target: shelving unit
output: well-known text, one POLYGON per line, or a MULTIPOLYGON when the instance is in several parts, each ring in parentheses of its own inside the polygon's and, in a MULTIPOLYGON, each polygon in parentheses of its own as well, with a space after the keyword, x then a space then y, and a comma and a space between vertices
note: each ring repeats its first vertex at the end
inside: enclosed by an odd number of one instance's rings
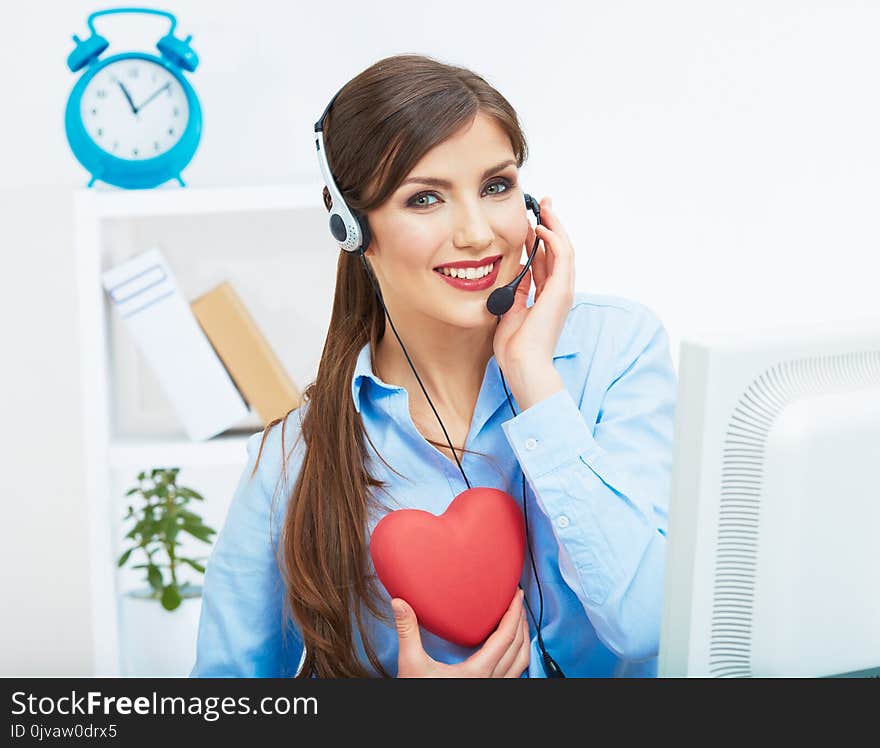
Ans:
POLYGON ((133 467, 151 464, 163 464, 182 463, 188 465, 209 466, 219 464, 231 464, 245 454, 248 435, 234 435, 219 436, 202 443, 176 438, 167 439, 151 438, 140 439, 130 438, 118 438, 111 442, 109 452, 109 462, 114 468, 133 467))
MULTIPOLYGON (((89 511, 88 517, 95 676, 112 677, 129 674, 121 672, 119 601, 121 593, 143 584, 136 571, 116 568, 122 541, 123 494, 139 471, 161 466, 180 466, 179 482, 203 492, 207 502, 199 508, 207 524, 219 530, 247 457, 245 445, 250 435, 263 429, 256 413, 230 431, 202 443, 190 441, 106 297, 100 277, 106 269, 158 245, 163 252, 185 297, 190 301, 225 280, 231 282, 294 381, 303 389, 314 377, 330 315, 338 249, 329 235, 319 182, 263 186, 210 188, 171 188, 133 191, 84 189, 75 192, 75 243, 83 417, 82 446, 89 511)), ((197 550, 206 557, 211 549, 203 544, 197 550)))

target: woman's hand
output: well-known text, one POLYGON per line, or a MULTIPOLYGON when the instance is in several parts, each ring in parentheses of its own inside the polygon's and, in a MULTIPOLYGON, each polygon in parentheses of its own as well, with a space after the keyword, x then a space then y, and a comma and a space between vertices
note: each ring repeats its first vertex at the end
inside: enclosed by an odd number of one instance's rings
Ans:
POLYGON ((528 668, 530 653, 530 638, 522 601, 523 591, 519 588, 495 631, 489 636, 480 649, 463 662, 452 665, 437 662, 426 653, 422 647, 418 622, 414 610, 400 598, 392 600, 399 643, 398 666, 398 678, 429 677, 470 678, 492 677, 499 678, 518 678, 528 668))
POLYGON ((546 197, 540 203, 541 224, 535 230, 529 225, 525 247, 530 255, 536 236, 541 240, 533 262, 518 286, 513 305, 498 323, 493 344, 495 357, 521 409, 525 409, 565 386, 553 366, 553 354, 574 298, 574 252, 570 240, 553 208, 551 199, 546 197), (535 283, 535 301, 530 308, 525 307, 533 278, 535 283))

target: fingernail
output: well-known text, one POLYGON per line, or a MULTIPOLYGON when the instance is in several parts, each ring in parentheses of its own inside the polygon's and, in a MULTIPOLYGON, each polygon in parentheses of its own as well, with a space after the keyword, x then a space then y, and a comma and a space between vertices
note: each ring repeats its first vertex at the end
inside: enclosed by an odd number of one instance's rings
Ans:
POLYGON ((402 619, 404 616, 404 609, 402 604, 396 601, 392 602, 392 606, 394 613, 396 619, 402 619))

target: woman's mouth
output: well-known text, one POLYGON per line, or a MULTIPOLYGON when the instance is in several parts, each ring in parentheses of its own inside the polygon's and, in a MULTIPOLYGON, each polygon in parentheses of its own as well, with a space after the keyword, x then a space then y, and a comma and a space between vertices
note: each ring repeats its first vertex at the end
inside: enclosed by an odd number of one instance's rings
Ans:
POLYGON ((449 285, 460 290, 473 291, 479 291, 490 287, 496 282, 501 262, 500 258, 489 265, 472 269, 468 272, 463 269, 446 269, 446 272, 455 272, 456 275, 447 275, 443 269, 435 269, 433 272, 449 285), (467 278, 468 274, 473 275, 473 278, 467 278), (461 273, 464 277, 457 277, 461 273))

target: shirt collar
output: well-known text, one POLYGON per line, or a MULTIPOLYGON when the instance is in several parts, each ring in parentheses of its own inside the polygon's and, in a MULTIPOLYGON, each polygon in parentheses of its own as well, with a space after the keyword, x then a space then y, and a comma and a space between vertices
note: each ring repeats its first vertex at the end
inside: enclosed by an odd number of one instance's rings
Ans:
POLYGON ((358 355, 354 371, 352 382, 351 389, 356 411, 361 413, 360 396, 361 387, 363 379, 370 379, 378 387, 389 392, 399 390, 403 388, 385 383, 374 374, 372 366, 372 358, 369 340, 361 349, 358 355))
MULTIPOLYGON (((377 377, 373 371, 372 364, 372 356, 369 341, 363 345, 358 355, 352 379, 351 391, 356 411, 361 413, 361 404, 360 395, 363 379, 369 379, 381 390, 388 394, 404 389, 401 387, 388 384, 377 377)), ((570 315, 559 337, 552 359, 570 356, 578 353, 577 331, 570 315)), ((526 303, 527 308, 532 306, 534 302, 534 290, 533 288, 526 303)))

